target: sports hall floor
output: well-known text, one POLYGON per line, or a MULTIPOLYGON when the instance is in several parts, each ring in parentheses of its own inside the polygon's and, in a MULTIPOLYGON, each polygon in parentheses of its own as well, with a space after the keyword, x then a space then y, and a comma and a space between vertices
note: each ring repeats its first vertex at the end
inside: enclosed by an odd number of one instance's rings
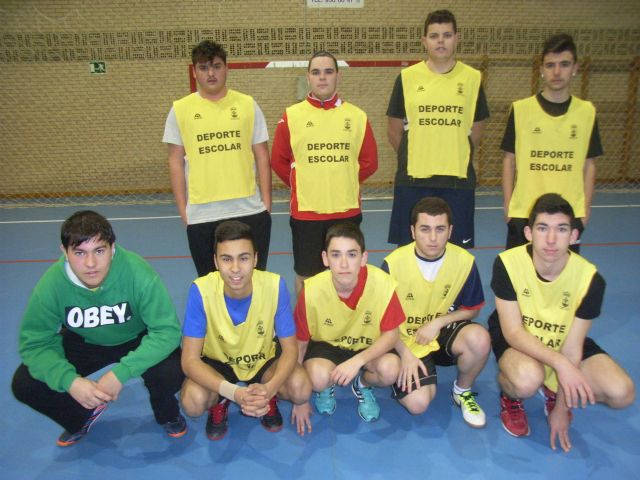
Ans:
MULTIPOLYGON (((54 445, 61 427, 15 401, 10 391, 11 377, 18 363, 17 338, 19 322, 32 287, 58 254, 60 221, 79 207, 0 209, 0 287, 4 332, 0 338, 0 432, 0 478, 15 479, 148 479, 296 478, 341 479, 485 478, 640 479, 640 414, 638 402, 622 412, 595 405, 576 413, 570 434, 574 446, 570 453, 553 452, 548 445, 548 431, 540 397, 526 400, 532 432, 529 438, 510 438, 499 422, 495 362, 492 356, 475 386, 489 421, 483 430, 467 428, 448 396, 455 369, 439 368, 440 386, 436 399, 425 416, 413 417, 390 399, 387 390, 376 391, 383 412, 378 423, 364 424, 356 414, 356 402, 349 389, 338 391, 338 409, 332 417, 313 416, 313 433, 300 438, 289 424, 277 434, 266 432, 256 420, 241 416, 236 408, 231 409, 228 435, 219 442, 207 441, 204 432, 205 417, 188 420, 189 432, 181 439, 169 439, 154 422, 141 380, 131 381, 82 442, 65 450, 54 445)), ((637 384, 640 380, 638 299, 640 295, 640 193, 598 193, 584 240, 583 254, 597 265, 608 283, 602 315, 594 323, 590 334, 624 366, 637 384)), ((172 205, 148 206, 92 206, 112 220, 120 244, 147 257, 164 279, 182 317, 187 289, 195 274, 186 243, 185 233, 172 205)), ((488 301, 479 318, 484 324, 494 305, 489 285, 492 262, 504 241, 500 196, 478 196, 476 218, 476 255, 488 301)), ((366 201, 363 226, 372 264, 379 264, 390 247, 386 240, 390 201, 366 201)), ((291 290, 293 286, 291 247, 286 203, 275 206, 269 269, 284 275, 291 290)), ((283 401, 280 405, 286 420, 291 406, 283 401)))

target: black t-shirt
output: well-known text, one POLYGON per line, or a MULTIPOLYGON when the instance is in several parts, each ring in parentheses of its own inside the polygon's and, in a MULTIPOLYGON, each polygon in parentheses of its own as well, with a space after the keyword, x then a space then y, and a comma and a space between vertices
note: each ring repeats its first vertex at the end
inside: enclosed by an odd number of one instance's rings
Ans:
MULTIPOLYGON (((469 142, 471 149, 471 154, 467 172, 467 178, 459 178, 452 176, 437 175, 427 178, 414 178, 407 175, 408 150, 408 132, 404 130, 398 150, 398 166, 395 178, 395 185, 440 188, 451 188, 474 189, 476 182, 476 177, 472 162, 473 154, 473 145, 469 136, 469 142)), ((396 78, 386 114, 390 117, 406 120, 406 114, 401 73, 396 78)), ((474 123, 487 119, 489 115, 489 110, 483 87, 480 84, 474 116, 474 123)))
MULTIPOLYGON (((582 319, 589 320, 595 319, 600 315, 606 284, 604 279, 597 271, 593 277, 587 292, 581 303, 576 311, 575 316, 582 319)), ((498 256, 494 261, 491 287, 496 297, 508 301, 517 301, 517 296, 514 287, 501 258, 498 256)), ((532 255, 532 247, 528 244, 527 249, 530 256, 532 255)), ((543 278, 537 275, 543 281, 548 281, 543 278)))
MULTIPOLYGON (((537 93, 536 97, 541 107, 548 115, 555 116, 565 115, 569 108, 572 98, 571 96, 567 101, 560 103, 551 102, 543 97, 541 93, 537 93)), ((506 152, 515 153, 515 146, 516 138, 514 112, 512 106, 501 145, 501 149, 506 152)), ((586 158, 594 158, 602 155, 603 151, 599 131, 597 117, 596 117, 590 139, 589 146, 586 158)))

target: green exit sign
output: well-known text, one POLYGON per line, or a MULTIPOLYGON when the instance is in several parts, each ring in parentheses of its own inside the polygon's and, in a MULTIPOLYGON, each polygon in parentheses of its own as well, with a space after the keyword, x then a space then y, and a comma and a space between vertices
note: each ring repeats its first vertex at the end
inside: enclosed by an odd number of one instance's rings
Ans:
POLYGON ((89 63, 90 69, 90 73, 93 74, 106 74, 106 62, 100 61, 94 61, 96 62, 91 62, 89 63))

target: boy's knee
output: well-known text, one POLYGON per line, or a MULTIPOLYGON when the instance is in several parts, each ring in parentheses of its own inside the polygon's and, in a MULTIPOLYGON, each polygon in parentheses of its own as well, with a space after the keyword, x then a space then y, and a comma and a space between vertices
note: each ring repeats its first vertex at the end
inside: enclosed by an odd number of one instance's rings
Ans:
POLYGON ((626 376, 611 386, 606 393, 606 398, 605 403, 612 408, 624 408, 632 404, 635 399, 635 386, 630 377, 626 376))

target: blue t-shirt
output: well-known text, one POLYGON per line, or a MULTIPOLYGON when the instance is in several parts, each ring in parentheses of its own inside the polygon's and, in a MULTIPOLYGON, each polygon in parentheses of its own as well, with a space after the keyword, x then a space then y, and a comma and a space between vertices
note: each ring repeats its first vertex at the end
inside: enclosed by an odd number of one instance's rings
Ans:
MULTIPOLYGON (((202 299, 199 289, 194 283, 189 289, 182 335, 197 338, 204 338, 206 334, 207 321, 202 299)), ((274 318, 275 330, 277 338, 285 338, 295 335, 295 326, 291 309, 289 293, 283 278, 281 276, 280 280, 277 310, 274 318)), ((239 325, 245 321, 251 304, 252 295, 242 299, 235 299, 224 295, 226 308, 235 326, 239 325)))

